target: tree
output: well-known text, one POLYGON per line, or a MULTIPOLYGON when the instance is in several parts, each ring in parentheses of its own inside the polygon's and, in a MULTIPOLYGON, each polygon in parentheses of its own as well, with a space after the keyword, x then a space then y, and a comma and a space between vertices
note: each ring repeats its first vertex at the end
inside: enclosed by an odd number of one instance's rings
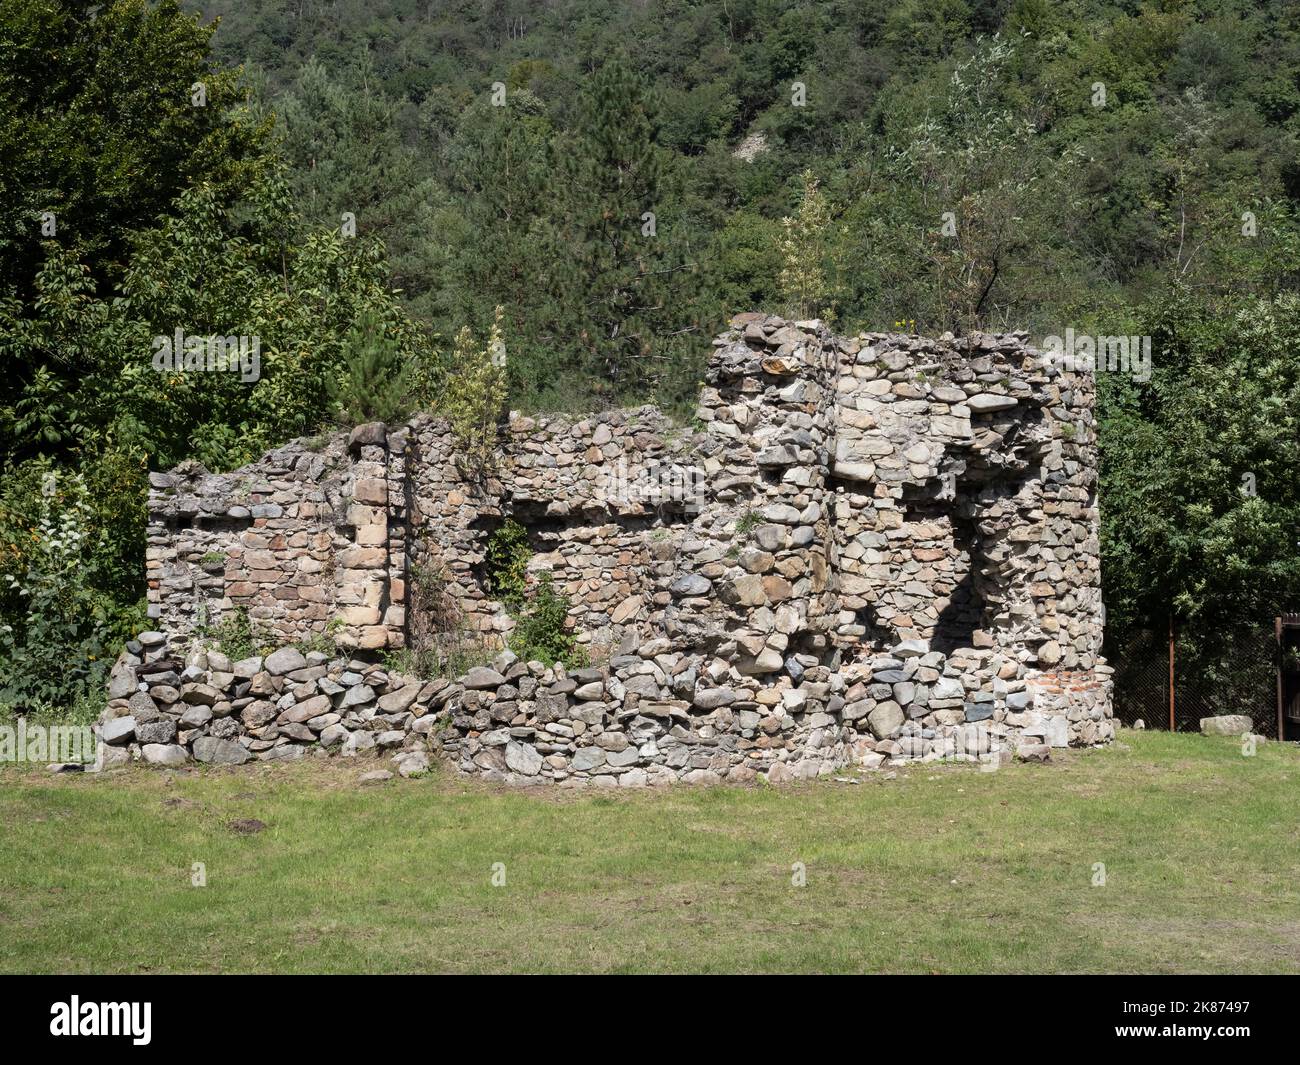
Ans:
POLYGON ((343 341, 342 374, 329 380, 328 391, 344 424, 351 426, 377 421, 393 424, 403 421, 416 406, 416 366, 386 332, 384 321, 373 311, 366 308, 343 341))
POLYGON ((265 150, 267 126, 252 120, 236 70, 216 67, 207 56, 214 27, 200 25, 198 16, 182 13, 176 0, 108 0, 107 4, 87 0, 11 0, 0 15, 0 292, 27 301, 45 256, 42 243, 52 239, 84 264, 92 290, 103 293, 119 276, 133 232, 152 223, 183 189, 201 177, 225 200, 251 179, 265 150))
POLYGON ((344 336, 364 316, 386 340, 385 365, 417 376, 426 393, 434 367, 431 337, 411 321, 388 285, 389 269, 378 241, 300 225, 282 162, 235 85, 235 74, 209 65, 206 31, 172 4, 119 0, 96 11, 91 4, 11 3, 0 14, 0 45, 13 62, 0 71, 0 173, 7 199, 0 209, 7 254, 0 265, 0 483, 0 687, 28 677, 23 696, 66 703, 98 690, 103 651, 140 626, 147 471, 196 457, 211 469, 236 468, 269 446, 319 427, 329 413, 331 385, 344 371, 344 336), (51 233, 33 233, 30 213, 52 205, 58 224, 51 233), (65 488, 47 495, 45 474, 65 488))
POLYGON ((470 328, 464 326, 457 336, 449 362, 446 384, 440 395, 438 410, 449 419, 458 451, 457 457, 466 472, 483 472, 490 466, 494 455, 497 429, 506 395, 506 356, 502 325, 502 312, 499 308, 486 345, 478 348, 470 328))
POLYGON ((782 265, 779 277, 780 288, 792 316, 796 318, 824 317, 829 320, 833 318, 832 283, 828 276, 829 244, 831 221, 828 204, 811 170, 805 170, 802 176, 803 191, 797 215, 782 219, 783 233, 780 241, 782 265))
POLYGON ((296 83, 279 102, 277 108, 292 191, 299 216, 306 227, 341 227, 345 216, 352 216, 357 235, 382 239, 391 270, 391 280, 413 312, 427 317, 432 311, 433 289, 445 266, 445 252, 431 238, 435 208, 446 196, 411 148, 403 143, 398 126, 398 106, 377 87, 378 79, 368 54, 336 77, 313 58, 300 70, 296 83))
MULTIPOLYGON (((539 220, 549 214, 555 193, 549 171, 548 146, 552 131, 539 100, 526 89, 510 90, 504 106, 495 106, 483 97, 467 109, 447 153, 454 207, 442 215, 440 229, 452 247, 441 316, 451 331, 465 323, 476 329, 489 329, 500 309, 503 327, 516 342, 534 353, 527 363, 517 359, 509 366, 513 390, 533 394, 556 367, 543 355, 555 341, 541 329, 549 277, 555 265, 546 251, 539 230, 539 220)), ((553 311, 554 321, 562 317, 562 311, 553 311)))
POLYGON ((1239 625, 1256 625, 1293 606, 1300 596, 1300 492, 1294 472, 1300 460, 1300 300, 1294 295, 1234 301, 1214 311, 1199 305, 1185 286, 1155 300, 1142 317, 1152 339, 1154 374, 1145 385, 1110 374, 1102 375, 1101 411, 1102 554, 1109 623, 1118 635, 1137 627, 1163 627, 1164 619, 1176 615, 1183 634, 1207 642, 1239 625))
POLYGON ((665 194, 655 98, 624 62, 613 59, 591 76, 582 93, 577 134, 555 142, 554 165, 563 175, 550 225, 554 273, 554 308, 567 318, 553 332, 566 338, 594 393, 611 398, 646 393, 674 357, 674 340, 694 330, 689 300, 682 284, 684 264, 674 240, 665 194))

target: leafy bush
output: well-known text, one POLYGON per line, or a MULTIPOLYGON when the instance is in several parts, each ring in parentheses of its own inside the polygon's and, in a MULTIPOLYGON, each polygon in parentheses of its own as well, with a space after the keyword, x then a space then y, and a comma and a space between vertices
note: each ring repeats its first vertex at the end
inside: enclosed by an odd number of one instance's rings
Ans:
POLYGON ((540 575, 536 589, 530 598, 528 607, 518 615, 516 626, 509 643, 510 648, 524 661, 538 660, 549 666, 558 661, 569 667, 587 665, 587 657, 584 651, 576 646, 575 635, 566 626, 570 604, 568 599, 554 590, 551 574, 540 575))
POLYGON ((525 593, 527 567, 531 554, 526 528, 513 520, 507 520, 490 535, 485 554, 486 580, 486 590, 513 611, 518 607, 525 593))
POLYGON ((59 475, 48 469, 41 472, 38 491, 32 492, 30 467, 0 501, 0 545, 4 553, 0 574, 0 706, 21 712, 61 710, 100 696, 111 661, 115 617, 110 600, 91 586, 86 560, 95 547, 89 542, 92 510, 85 481, 80 474, 59 475))
POLYGON ((439 408, 450 422, 463 466, 469 469, 482 469, 490 464, 495 446, 497 423, 507 396, 507 385, 502 323, 503 309, 498 307, 486 347, 478 348, 470 329, 464 326, 457 335, 439 408))

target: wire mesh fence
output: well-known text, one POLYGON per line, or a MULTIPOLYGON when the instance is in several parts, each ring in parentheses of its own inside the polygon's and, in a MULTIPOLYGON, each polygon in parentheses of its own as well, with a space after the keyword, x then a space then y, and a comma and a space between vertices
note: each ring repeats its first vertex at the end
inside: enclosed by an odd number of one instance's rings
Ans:
MULTIPOLYGON (((1175 636, 1173 655, 1173 730, 1178 731, 1199 731, 1201 718, 1229 714, 1249 715, 1257 734, 1278 739, 1277 702, 1278 649, 1272 624, 1237 630, 1201 644, 1175 636)), ((1114 708, 1117 722, 1131 727, 1140 719, 1147 728, 1169 729, 1171 721, 1169 634, 1142 629, 1107 650, 1108 661, 1114 668, 1114 708)))

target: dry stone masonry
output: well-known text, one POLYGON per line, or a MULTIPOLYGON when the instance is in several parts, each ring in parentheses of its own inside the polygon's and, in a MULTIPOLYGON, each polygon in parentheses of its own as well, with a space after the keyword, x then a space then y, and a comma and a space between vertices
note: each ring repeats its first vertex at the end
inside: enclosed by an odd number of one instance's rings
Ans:
POLYGON ((911 761, 1045 759, 1052 747, 1104 744, 1113 737, 1110 670, 1100 655, 1102 628, 1092 378, 1047 364, 1021 334, 931 338, 892 334, 834 335, 820 323, 742 314, 714 344, 694 426, 682 429, 650 406, 579 418, 510 416, 492 469, 465 471, 447 424, 424 415, 397 429, 371 424, 313 445, 299 440, 234 473, 213 476, 195 465, 152 476, 147 567, 150 609, 157 628, 126 647, 114 670, 101 731, 101 764, 250 761, 383 751, 409 776, 438 755, 463 771, 513 783, 633 787, 659 783, 808 779, 852 765, 872 768, 911 761), (571 604, 569 621, 591 666, 573 670, 518 660, 506 647, 515 621, 488 591, 486 550, 492 532, 509 518, 529 531, 532 577, 546 571, 571 604), (452 623, 484 645, 483 662, 455 680, 410 678, 384 666, 382 654, 423 642, 452 623), (203 632, 239 607, 280 644, 334 642, 336 652, 292 648, 236 662, 205 646, 203 632))

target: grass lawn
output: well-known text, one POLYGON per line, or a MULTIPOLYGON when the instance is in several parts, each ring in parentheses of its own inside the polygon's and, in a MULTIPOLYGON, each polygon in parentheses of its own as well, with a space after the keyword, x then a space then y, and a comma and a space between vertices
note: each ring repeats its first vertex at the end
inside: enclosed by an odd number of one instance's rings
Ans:
POLYGON ((10 768, 0 773, 0 970, 7 972, 235 972, 404 971, 1300 972, 1300 749, 1273 743, 1244 758, 1235 740, 1124 731, 1111 750, 1063 753, 1049 766, 1015 765, 990 774, 966 767, 911 767, 889 780, 864 775, 859 786, 826 781, 779 788, 678 788, 639 793, 512 791, 461 780, 446 769, 422 779, 358 788, 356 779, 373 761, 247 767, 180 775, 138 769, 100 779, 10 768), (228 825, 246 817, 265 822, 264 831, 241 836, 228 825), (194 862, 205 863, 207 887, 190 885, 194 862), (505 886, 491 885, 493 863, 505 863, 505 886), (806 887, 791 884, 796 861, 806 866, 806 887), (1105 886, 1093 886, 1095 862, 1105 865, 1105 886))

